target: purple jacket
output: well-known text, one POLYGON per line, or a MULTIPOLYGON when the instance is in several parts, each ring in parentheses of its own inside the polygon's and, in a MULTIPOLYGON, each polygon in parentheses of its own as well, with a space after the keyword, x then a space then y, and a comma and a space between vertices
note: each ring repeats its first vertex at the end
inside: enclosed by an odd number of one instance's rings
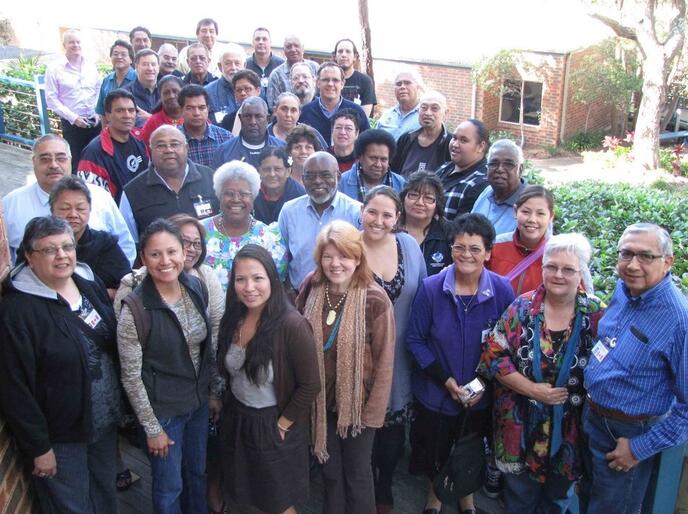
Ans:
MULTIPOLYGON (((513 291, 509 282, 503 277, 486 269, 481 273, 477 296, 465 314, 464 307, 455 295, 455 266, 451 265, 439 273, 423 280, 414 300, 406 340, 407 346, 417 365, 412 381, 412 388, 415 398, 430 410, 448 415, 458 415, 460 406, 451 399, 443 383, 450 377, 454 377, 459 386, 474 380, 482 348, 483 333, 491 328, 514 299, 513 291)), ((489 399, 486 394, 475 409, 480 409, 488 407, 489 399)))

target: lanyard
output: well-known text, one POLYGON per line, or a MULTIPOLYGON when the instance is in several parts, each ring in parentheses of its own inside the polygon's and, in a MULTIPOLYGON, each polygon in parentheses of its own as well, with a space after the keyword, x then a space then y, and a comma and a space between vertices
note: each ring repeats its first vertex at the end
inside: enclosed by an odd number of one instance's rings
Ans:
MULTIPOLYGON (((580 310, 577 310, 574 327, 570 337, 567 341, 562 343, 566 345, 566 351, 557 376, 554 387, 562 387, 567 383, 570 373, 571 365, 579 344, 582 321, 582 314, 580 310)), ((537 382, 541 383, 544 382, 541 366, 541 361, 542 353, 540 341, 540 316, 536 314, 534 323, 533 356, 533 374, 537 382)), ((561 424, 563 417, 563 411, 564 405, 555 405, 553 408, 553 420, 552 437, 550 449, 550 456, 555 456, 561 445, 561 424)))

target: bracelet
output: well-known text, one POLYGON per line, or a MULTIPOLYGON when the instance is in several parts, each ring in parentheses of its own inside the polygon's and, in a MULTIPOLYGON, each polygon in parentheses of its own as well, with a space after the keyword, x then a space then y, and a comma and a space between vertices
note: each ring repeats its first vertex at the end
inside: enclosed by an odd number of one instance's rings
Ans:
POLYGON ((279 424, 279 421, 277 424, 279 430, 286 433, 287 432, 289 431, 289 428, 286 428, 279 424))

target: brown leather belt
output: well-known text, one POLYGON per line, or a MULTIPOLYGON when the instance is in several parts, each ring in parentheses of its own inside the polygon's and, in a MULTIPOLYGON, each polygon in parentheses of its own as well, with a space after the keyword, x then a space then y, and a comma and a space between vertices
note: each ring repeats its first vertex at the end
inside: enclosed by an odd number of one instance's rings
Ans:
POLYGON ((593 401, 588 394, 587 401, 590 409, 598 415, 611 419, 624 422, 641 422, 648 421, 655 416, 643 415, 628 415, 616 410, 608 409, 597 404, 593 401))

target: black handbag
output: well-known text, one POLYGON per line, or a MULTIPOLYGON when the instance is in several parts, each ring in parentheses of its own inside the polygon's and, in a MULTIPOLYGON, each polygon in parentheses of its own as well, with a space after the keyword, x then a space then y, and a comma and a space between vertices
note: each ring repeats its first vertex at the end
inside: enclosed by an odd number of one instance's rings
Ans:
POLYGON ((475 492, 482 486, 486 463, 485 449, 482 437, 474 432, 465 436, 466 423, 471 411, 466 411, 463 421, 459 439, 455 441, 449 456, 446 462, 439 471, 432 483, 434 493, 442 503, 457 506, 459 499, 475 492))

